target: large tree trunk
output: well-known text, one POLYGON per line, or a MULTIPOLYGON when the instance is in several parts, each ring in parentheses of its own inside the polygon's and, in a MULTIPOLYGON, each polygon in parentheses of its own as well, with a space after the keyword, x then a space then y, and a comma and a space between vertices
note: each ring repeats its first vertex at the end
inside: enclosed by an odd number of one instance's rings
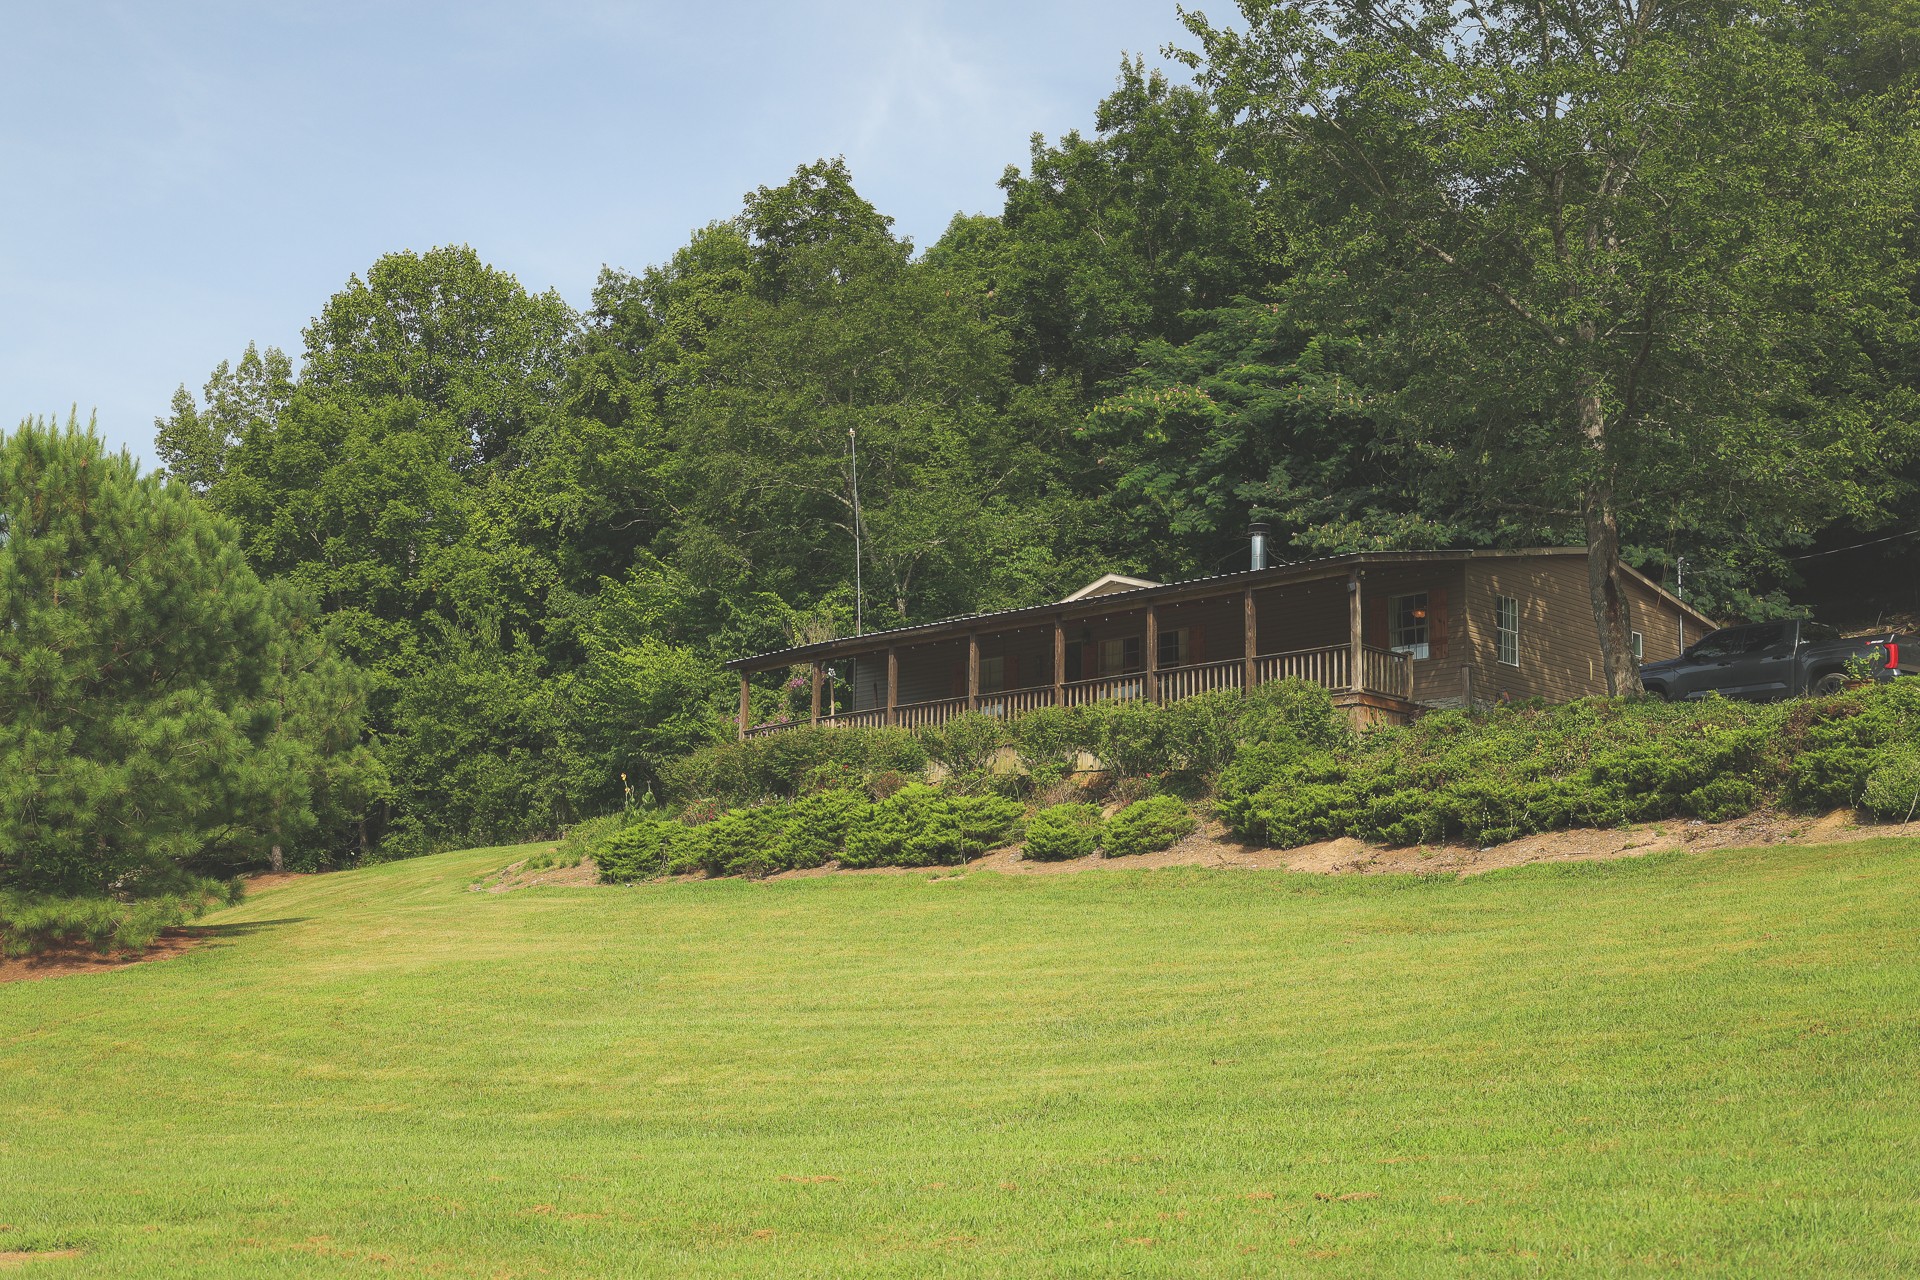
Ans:
POLYGON ((274 873, 284 872, 284 862, 282 846, 276 843, 271 846, 270 855, 270 867, 274 873))
POLYGON ((1590 447, 1596 451, 1595 470, 1582 495, 1582 512, 1587 548, 1589 591, 1610 696, 1637 695, 1644 692, 1632 652, 1630 602, 1620 555, 1620 536, 1606 451, 1604 407, 1598 390, 1589 384, 1579 395, 1578 410, 1580 425, 1590 447))

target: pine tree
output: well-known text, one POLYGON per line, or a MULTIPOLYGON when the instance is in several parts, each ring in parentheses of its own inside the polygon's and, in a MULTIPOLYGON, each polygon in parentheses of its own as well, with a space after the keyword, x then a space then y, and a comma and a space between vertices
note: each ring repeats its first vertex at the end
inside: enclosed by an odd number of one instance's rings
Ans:
POLYGON ((122 889, 143 874, 191 859, 262 852, 276 835, 309 832, 322 810, 332 817, 378 783, 353 762, 360 735, 357 680, 324 657, 303 630, 312 606, 264 584, 246 563, 233 527, 194 501, 187 487, 141 471, 128 455, 108 455, 92 429, 30 422, 0 439, 0 885, 68 894, 122 889))

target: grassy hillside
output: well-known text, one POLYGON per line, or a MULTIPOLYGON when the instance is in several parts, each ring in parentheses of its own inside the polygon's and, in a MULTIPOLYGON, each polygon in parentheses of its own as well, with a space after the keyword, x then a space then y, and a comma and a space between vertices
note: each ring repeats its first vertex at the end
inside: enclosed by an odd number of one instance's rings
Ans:
POLYGON ((0 988, 0 1251, 84 1250, 26 1268, 45 1276, 1169 1275, 1880 1274, 1920 1270, 1920 840, 1523 868, 1462 881, 1177 870, 1021 878, 930 873, 469 893, 466 884, 512 855, 478 850, 311 879, 208 917, 226 933, 215 945, 165 963, 0 988))

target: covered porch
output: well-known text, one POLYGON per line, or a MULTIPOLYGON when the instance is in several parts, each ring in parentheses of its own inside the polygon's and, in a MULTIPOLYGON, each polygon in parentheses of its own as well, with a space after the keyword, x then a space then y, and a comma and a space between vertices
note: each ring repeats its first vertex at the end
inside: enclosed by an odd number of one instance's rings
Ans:
POLYGON ((741 679, 738 729, 741 737, 775 733, 800 725, 936 727, 969 710, 1009 719, 1038 708, 1132 700, 1168 703, 1219 690, 1247 690, 1275 680, 1298 679, 1329 689, 1356 724, 1404 723, 1415 715, 1415 652, 1383 644, 1386 595, 1370 595, 1363 555, 1330 564, 1258 570, 1172 586, 1124 587, 1063 602, 811 645, 734 662, 741 679), (748 683, 754 671, 810 670, 810 715, 752 724, 748 683))

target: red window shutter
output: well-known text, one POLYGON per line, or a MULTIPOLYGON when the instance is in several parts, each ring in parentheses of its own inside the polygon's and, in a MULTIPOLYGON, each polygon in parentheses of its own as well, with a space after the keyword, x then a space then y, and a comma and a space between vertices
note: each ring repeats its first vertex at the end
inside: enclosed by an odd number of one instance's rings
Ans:
POLYGON ((1204 634, 1202 628, 1195 626, 1189 628, 1188 640, 1189 652, 1182 658, 1187 663, 1196 665, 1206 661, 1205 654, 1204 634))
POLYGON ((1446 658, 1448 653, 1449 623, 1446 591, 1434 589, 1428 592, 1428 622, 1429 654, 1431 659, 1437 660, 1446 658))
POLYGON ((967 663, 963 660, 955 664, 953 670, 952 692, 951 697, 966 697, 968 693, 968 686, 967 663))
POLYGON ((1381 594, 1366 599, 1362 630, 1363 644, 1377 648, 1389 648, 1390 634, 1388 615, 1388 599, 1381 594))
POLYGON ((1098 648, 1095 642, 1085 642, 1082 646, 1082 666, 1081 670, 1083 679, 1092 679, 1102 674, 1098 668, 1098 648))

